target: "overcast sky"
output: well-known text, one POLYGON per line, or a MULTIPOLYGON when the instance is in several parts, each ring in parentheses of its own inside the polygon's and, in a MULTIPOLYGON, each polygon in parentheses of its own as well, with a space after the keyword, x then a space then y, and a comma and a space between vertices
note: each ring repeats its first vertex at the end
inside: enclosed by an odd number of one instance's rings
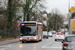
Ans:
MULTIPOLYGON (((62 14, 68 14, 68 10, 69 0, 46 0, 46 5, 47 9, 46 10, 48 13, 53 9, 57 8, 61 13, 62 14)), ((74 6, 75 6, 75 0, 70 0, 70 8, 74 6)))

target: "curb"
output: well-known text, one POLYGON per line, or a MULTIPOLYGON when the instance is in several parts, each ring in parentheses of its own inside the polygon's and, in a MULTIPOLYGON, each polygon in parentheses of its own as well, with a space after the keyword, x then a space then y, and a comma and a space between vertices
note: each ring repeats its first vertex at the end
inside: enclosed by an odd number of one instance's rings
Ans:
POLYGON ((0 46, 4 45, 9 44, 20 42, 19 39, 14 39, 10 40, 0 41, 0 46))

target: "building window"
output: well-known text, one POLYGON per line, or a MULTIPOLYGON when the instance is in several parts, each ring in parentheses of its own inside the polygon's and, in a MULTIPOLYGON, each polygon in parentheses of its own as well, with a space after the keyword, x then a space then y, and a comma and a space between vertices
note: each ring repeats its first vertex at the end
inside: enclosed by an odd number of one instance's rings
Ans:
POLYGON ((43 21, 45 21, 45 18, 43 18, 43 21))

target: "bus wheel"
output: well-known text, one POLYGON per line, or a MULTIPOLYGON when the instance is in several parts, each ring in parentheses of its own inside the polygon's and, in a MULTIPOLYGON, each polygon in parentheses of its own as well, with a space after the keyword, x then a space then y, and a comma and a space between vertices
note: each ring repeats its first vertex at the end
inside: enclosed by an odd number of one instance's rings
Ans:
POLYGON ((43 39, 39 40, 42 41, 42 40, 43 39))
POLYGON ((24 41, 21 42, 24 43, 24 41))
POLYGON ((39 40, 35 41, 37 42, 41 41, 39 40))
POLYGON ((47 38, 48 40, 48 37, 47 38))

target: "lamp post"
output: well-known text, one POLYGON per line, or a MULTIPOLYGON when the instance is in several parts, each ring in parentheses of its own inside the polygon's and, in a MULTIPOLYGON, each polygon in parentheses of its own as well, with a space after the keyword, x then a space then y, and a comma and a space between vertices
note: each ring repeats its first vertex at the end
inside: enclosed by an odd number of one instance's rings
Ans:
POLYGON ((70 0, 69 0, 68 7, 68 20, 70 19, 70 15, 69 17, 70 11, 69 13, 70 7, 70 0))
MULTIPOLYGON (((70 12, 69 14, 70 6, 70 0, 69 0, 68 7, 68 27, 71 27, 70 26, 70 14, 69 16, 70 12)), ((69 30, 71 28, 67 29, 69 30)))
POLYGON ((68 20, 70 18, 69 14, 70 6, 70 0, 69 0, 68 7, 68 20))
POLYGON ((16 0, 14 0, 15 4, 15 40, 16 38, 16 0))

